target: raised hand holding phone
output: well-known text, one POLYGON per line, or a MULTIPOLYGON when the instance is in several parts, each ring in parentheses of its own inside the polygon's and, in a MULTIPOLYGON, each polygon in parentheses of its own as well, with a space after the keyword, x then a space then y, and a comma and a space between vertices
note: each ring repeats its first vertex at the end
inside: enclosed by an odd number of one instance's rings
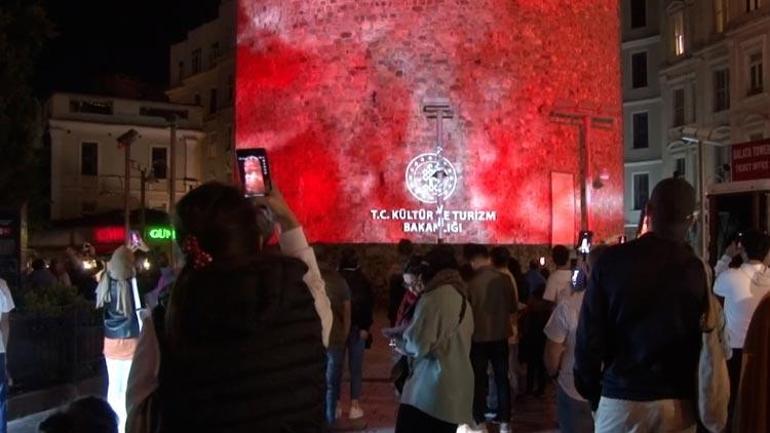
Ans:
POLYGON ((259 197, 268 195, 271 191, 271 178, 269 165, 266 150, 262 148, 254 149, 240 149, 236 150, 237 167, 240 181, 244 195, 248 197, 259 197))

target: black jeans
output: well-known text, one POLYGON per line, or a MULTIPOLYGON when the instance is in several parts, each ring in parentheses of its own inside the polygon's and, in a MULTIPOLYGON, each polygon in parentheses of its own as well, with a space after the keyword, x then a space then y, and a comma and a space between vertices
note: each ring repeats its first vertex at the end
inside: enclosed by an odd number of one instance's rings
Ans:
POLYGON ((474 419, 478 423, 485 422, 486 400, 489 390, 487 368, 491 362, 494 375, 498 398, 497 411, 497 421, 508 423, 511 418, 511 404, 509 380, 509 366, 508 362, 509 350, 507 339, 493 342, 472 343, 471 352, 471 362, 473 367, 475 380, 473 412, 474 419))
POLYGON ((730 433, 732 429, 732 422, 734 411, 734 406, 739 389, 742 366, 742 349, 734 349, 732 351, 732 358, 728 362, 728 369, 730 381, 730 389, 731 393, 728 408, 728 424, 725 433, 730 433))
POLYGON ((395 433, 456 433, 458 425, 445 422, 431 416, 410 405, 401 404, 399 407, 395 431, 395 433))

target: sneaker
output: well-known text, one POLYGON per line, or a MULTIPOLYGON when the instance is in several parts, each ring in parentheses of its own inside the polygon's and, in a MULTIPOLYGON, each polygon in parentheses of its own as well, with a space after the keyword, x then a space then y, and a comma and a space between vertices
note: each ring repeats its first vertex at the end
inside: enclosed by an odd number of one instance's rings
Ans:
POLYGON ((500 426, 500 433, 510 433, 512 432, 511 428, 510 423, 501 423, 500 426))
POLYGON ((364 417, 364 413, 363 409, 359 406, 351 406, 350 412, 349 415, 349 419, 354 420, 359 419, 364 417))

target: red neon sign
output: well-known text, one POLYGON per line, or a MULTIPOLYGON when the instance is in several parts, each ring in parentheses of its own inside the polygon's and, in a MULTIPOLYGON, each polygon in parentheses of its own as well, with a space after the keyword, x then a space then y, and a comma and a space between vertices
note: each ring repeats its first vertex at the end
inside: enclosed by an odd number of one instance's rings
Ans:
POLYGON ((95 242, 101 244, 122 243, 125 239, 125 231, 124 227, 120 226, 108 226, 106 227, 99 227, 95 228, 93 233, 95 242))

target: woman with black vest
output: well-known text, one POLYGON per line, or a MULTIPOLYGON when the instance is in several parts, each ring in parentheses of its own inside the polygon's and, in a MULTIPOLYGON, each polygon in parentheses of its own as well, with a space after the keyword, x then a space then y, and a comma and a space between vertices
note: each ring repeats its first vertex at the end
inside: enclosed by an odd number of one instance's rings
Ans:
POLYGON ((186 264, 172 289, 165 315, 155 310, 142 335, 131 374, 128 399, 129 417, 127 432, 279 432, 316 433, 324 430, 325 351, 322 341, 322 318, 327 314, 317 305, 329 306, 315 259, 296 220, 277 191, 266 201, 282 228, 280 243, 285 255, 264 253, 260 247, 272 230, 272 225, 253 203, 243 197, 236 188, 209 182, 186 195, 177 206, 176 237, 186 256, 186 264))

